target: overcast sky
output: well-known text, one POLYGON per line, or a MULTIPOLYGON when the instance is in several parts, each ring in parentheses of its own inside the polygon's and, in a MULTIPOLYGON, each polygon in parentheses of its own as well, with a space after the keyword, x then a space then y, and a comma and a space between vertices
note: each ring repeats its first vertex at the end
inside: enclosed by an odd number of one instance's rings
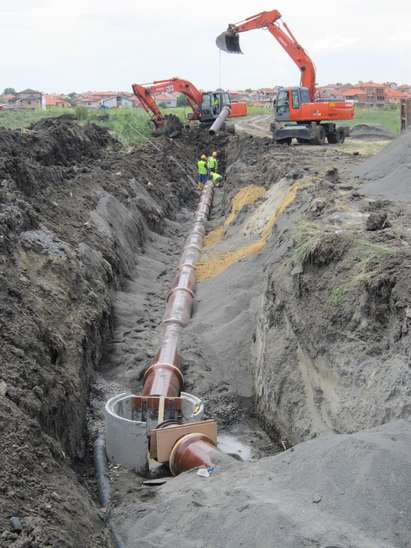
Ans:
MULTIPOLYGON (((210 0, 203 2, 184 0, 67 0, 0 0, 0 46, 1 56, 0 89, 11 86, 19 90, 30 87, 45 91, 62 92, 111 89, 128 90, 133 82, 143 83, 174 76, 186 78, 203 89, 213 89, 219 85, 219 52, 215 45, 215 37, 226 29, 227 23, 233 23, 264 10, 278 9, 299 41, 310 54, 317 67, 318 84, 364 80, 411 82, 411 0, 293 0, 210 0)), ((299 81, 299 71, 268 31, 255 30, 241 35, 242 56, 221 53, 222 86, 230 89, 295 84, 299 81)))

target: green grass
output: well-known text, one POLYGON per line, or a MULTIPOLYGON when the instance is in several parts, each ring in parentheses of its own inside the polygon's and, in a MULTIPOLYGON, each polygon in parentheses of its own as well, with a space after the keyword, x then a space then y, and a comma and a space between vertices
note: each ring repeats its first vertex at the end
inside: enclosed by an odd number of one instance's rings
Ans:
POLYGON ((3 127, 12 129, 25 128, 45 117, 54 117, 59 116, 67 112, 72 112, 71 108, 65 111, 59 108, 52 108, 45 111, 40 109, 33 111, 0 111, 0 127, 3 127))
POLYGON ((116 109, 104 111, 104 110, 93 111, 81 107, 74 109, 67 109, 53 108, 45 110, 25 111, 0 111, 0 127, 4 127, 12 129, 23 128, 27 128, 32 124, 46 117, 57 117, 69 113, 75 115, 79 122, 84 124, 89 123, 95 123, 111 130, 115 136, 124 144, 132 144, 141 142, 151 135, 151 130, 149 122, 149 118, 147 114, 135 109, 116 109))

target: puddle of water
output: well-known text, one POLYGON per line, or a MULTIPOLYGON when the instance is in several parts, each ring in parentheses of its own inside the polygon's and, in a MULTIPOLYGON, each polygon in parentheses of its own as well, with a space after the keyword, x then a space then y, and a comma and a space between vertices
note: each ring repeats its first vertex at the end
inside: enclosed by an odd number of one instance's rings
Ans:
POLYGON ((241 441, 234 435, 222 433, 218 437, 218 446, 221 451, 227 454, 231 454, 238 455, 242 461, 250 461, 252 457, 252 448, 241 441))

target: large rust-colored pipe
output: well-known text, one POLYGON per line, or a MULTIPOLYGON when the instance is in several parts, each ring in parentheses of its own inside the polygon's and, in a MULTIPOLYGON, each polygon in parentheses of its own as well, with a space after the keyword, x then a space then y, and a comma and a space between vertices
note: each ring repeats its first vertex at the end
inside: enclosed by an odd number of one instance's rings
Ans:
POLYGON ((195 265, 200 257, 205 230, 205 225, 211 205, 213 192, 213 184, 209 181, 205 185, 195 217, 194 226, 186 242, 177 273, 167 298, 166 310, 162 322, 162 333, 160 349, 154 361, 145 372, 143 392, 144 396, 176 397, 180 395, 183 384, 183 376, 179 368, 179 361, 178 348, 181 330, 188 324, 191 316, 194 284, 195 280, 195 265))
POLYGON ((210 439, 206 435, 199 433, 192 433, 186 435, 178 440, 174 446, 170 455, 169 462, 169 467, 171 472, 174 476, 197 467, 214 467, 219 464, 224 460, 224 455, 218 450, 210 439))
MULTIPOLYGON (((191 317, 193 294, 195 279, 195 265, 200 256, 205 232, 205 224, 210 210, 213 192, 213 184, 209 181, 205 185, 196 214, 194 226, 186 242, 175 278, 168 295, 166 308, 162 323, 162 333, 160 349, 152 364, 145 372, 143 396, 179 397, 183 385, 183 376, 179 368, 179 359, 178 348, 181 330, 187 325, 191 317)), ((214 466, 224 460, 224 456, 215 446, 211 439, 200 433, 192 433, 184 436, 175 443, 169 458, 169 466, 173 475, 198 467, 207 467, 214 466)))

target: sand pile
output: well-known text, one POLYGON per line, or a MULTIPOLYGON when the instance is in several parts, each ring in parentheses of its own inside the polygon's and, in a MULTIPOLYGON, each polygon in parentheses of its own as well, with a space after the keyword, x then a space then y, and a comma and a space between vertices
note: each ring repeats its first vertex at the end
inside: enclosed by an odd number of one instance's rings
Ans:
POLYGON ((144 510, 135 515, 115 516, 123 519, 121 532, 127 546, 145 548, 178 545, 184 548, 211 546, 217 548, 248 546, 292 548, 300 547, 321 548, 397 548, 409 546, 409 524, 410 520, 409 489, 410 448, 411 440, 409 422, 397 421, 376 429, 349 435, 332 435, 306 442, 284 453, 263 459, 253 464, 237 464, 224 472, 218 471, 208 479, 198 477, 195 471, 183 474, 151 494, 144 510))
POLYGON ((391 200, 411 201, 411 132, 409 131, 396 139, 375 156, 370 158, 354 170, 354 174, 367 182, 362 189, 370 194, 381 195, 391 200))

